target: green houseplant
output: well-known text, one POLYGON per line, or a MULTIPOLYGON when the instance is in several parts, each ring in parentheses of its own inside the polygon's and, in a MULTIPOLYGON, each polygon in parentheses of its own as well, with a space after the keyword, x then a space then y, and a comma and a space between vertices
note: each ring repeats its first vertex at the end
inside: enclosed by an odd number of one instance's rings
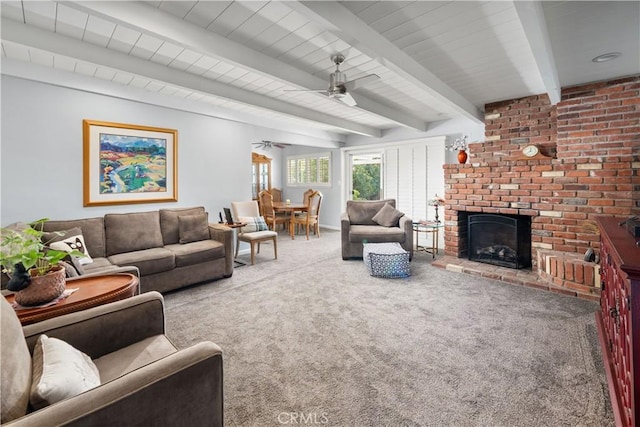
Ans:
MULTIPOLYGON (((78 251, 67 252, 48 248, 48 241, 42 241, 44 236, 43 225, 48 219, 44 218, 25 225, 23 228, 0 228, 0 265, 2 265, 2 272, 7 274, 10 278, 7 289, 16 293, 16 301, 23 305, 34 305, 50 301, 58 297, 65 290, 65 270, 59 262, 68 255, 80 256, 84 255, 78 251)), ((54 233, 61 236, 63 233, 54 233)))

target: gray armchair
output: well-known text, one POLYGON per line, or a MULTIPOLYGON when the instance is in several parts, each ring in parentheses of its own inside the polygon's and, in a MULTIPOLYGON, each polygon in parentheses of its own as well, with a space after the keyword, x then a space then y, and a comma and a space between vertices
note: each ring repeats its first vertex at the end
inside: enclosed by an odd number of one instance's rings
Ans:
POLYGON ((390 226, 381 226, 372 219, 388 202, 393 208, 397 207, 395 199, 387 199, 383 200, 371 201, 351 200, 347 201, 346 211, 341 216, 341 234, 342 256, 344 260, 363 257, 363 242, 374 243, 382 243, 395 242, 400 243, 404 250, 408 251, 412 260, 413 253, 413 233, 412 220, 406 215, 402 216, 398 221, 390 226))
POLYGON ((165 335, 164 305, 162 295, 156 292, 148 292, 131 298, 21 327, 15 312, 4 298, 0 297, 1 331, 1 368, 2 423, 18 426, 79 425, 86 426, 115 425, 155 425, 223 426, 223 376, 221 348, 210 342, 203 342, 179 351, 165 335), (85 392, 34 411, 28 405, 32 373, 32 353, 39 334, 61 339, 91 357, 100 372, 101 385, 85 392))

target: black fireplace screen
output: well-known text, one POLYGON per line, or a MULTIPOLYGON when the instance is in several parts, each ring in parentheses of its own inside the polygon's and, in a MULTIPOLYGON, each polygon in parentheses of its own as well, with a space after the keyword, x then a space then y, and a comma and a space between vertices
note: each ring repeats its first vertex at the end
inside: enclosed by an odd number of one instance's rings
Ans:
POLYGON ((468 253, 471 260, 517 269, 531 267, 531 218, 527 216, 520 216, 489 214, 471 214, 468 218, 468 253))

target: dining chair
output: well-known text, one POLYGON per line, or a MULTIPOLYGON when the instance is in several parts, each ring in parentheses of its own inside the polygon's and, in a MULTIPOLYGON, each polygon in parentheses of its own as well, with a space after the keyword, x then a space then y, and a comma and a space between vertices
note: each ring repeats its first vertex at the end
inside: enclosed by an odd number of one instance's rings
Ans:
POLYGON ((262 214, 270 229, 276 231, 277 225, 282 224, 285 230, 288 229, 289 221, 290 217, 285 214, 276 212, 274 209, 273 204, 274 201, 272 195, 269 191, 263 190, 258 195, 262 214))
MULTIPOLYGON (((237 259, 239 246, 239 242, 246 242, 250 244, 251 252, 251 265, 254 264, 256 249, 257 244, 257 253, 260 253, 260 243, 268 241, 273 241, 274 251, 274 258, 277 259, 277 232, 266 229, 267 230, 247 231, 250 229, 246 226, 238 229, 235 256, 237 259)), ((241 201, 231 202, 231 206, 234 218, 238 221, 243 222, 249 222, 251 225, 256 223, 255 219, 260 216, 259 208, 257 201, 241 201)))
POLYGON ((308 204, 308 200, 310 196, 310 195, 314 193, 314 190, 310 188, 304 192, 303 195, 303 204, 307 205, 308 204))
POLYGON ((311 226, 317 237, 320 237, 319 226, 319 216, 323 195, 320 191, 315 191, 309 195, 306 212, 298 213, 291 218, 293 222, 292 226, 296 229, 300 225, 306 227, 306 238, 309 239, 309 231, 311 226))
POLYGON ((282 190, 278 188, 273 187, 272 189, 271 187, 271 193, 273 197, 273 201, 276 202, 282 202, 282 190))

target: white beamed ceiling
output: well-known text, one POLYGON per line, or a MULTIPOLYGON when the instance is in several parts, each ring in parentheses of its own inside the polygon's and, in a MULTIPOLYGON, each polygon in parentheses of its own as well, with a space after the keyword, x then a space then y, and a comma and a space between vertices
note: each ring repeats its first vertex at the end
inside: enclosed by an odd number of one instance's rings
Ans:
POLYGON ((111 84, 154 93, 166 98, 192 102, 273 120, 274 127, 289 124, 334 134, 338 139, 350 134, 381 136, 385 130, 401 126, 419 131, 427 129, 429 123, 461 116, 480 123, 485 103, 547 92, 552 100, 559 98, 559 87, 640 73, 640 3, 635 1, 551 1, 539 3, 502 1, 364 1, 342 2, 224 1, 70 2, 38 1, 2 1, 2 58, 30 64, 41 69, 40 76, 49 68, 111 84), (351 79, 375 73, 380 79, 352 93, 359 106, 349 107, 320 93, 289 90, 325 89, 334 65, 329 58, 334 53, 343 53, 347 58, 341 69, 351 79), (590 60, 597 55, 614 51, 623 53, 616 61, 598 64, 590 60))

